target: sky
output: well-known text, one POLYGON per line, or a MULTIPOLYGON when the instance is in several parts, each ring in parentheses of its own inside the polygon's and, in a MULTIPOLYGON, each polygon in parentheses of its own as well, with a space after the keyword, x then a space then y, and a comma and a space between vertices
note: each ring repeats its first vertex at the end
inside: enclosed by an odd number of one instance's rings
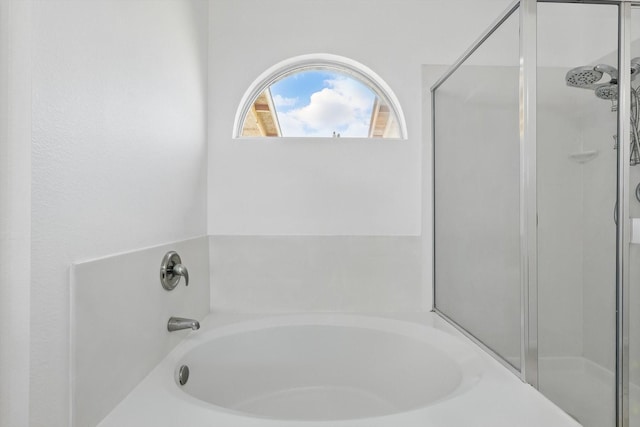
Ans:
POLYGON ((271 91, 283 137, 331 137, 334 132, 339 133, 341 137, 367 137, 373 104, 376 97, 375 93, 362 83, 344 74, 329 71, 315 70, 308 70, 288 76, 281 80, 271 85, 271 91))

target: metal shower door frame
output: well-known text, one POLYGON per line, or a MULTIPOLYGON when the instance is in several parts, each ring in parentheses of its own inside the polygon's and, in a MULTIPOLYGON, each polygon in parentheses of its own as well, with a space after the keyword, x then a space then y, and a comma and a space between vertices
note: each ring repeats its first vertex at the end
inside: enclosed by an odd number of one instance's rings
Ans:
POLYGON ((433 310, 481 347, 521 379, 537 388, 538 380, 537 315, 537 256, 536 157, 536 71, 537 67, 536 56, 537 45, 536 40, 537 4, 536 0, 517 0, 512 3, 431 88, 432 126, 432 155, 433 229, 433 310), (502 357, 452 319, 438 309, 436 302, 436 278, 435 247, 436 243, 435 210, 435 172, 436 168, 435 147, 435 91, 515 12, 519 12, 520 40, 519 77, 519 123, 520 145, 520 231, 521 343, 520 353, 521 368, 518 370, 502 357))
POLYGON ((536 137, 537 125, 537 0, 522 0, 520 6, 520 72, 519 95, 520 100, 519 113, 520 147, 520 242, 521 304, 521 345, 522 369, 521 378, 538 389, 538 329, 537 234, 537 141, 536 137))
MULTIPOLYGON (((432 152, 432 187, 433 201, 432 234, 433 238, 432 247, 432 291, 433 311, 457 329, 508 369, 524 381, 525 363, 523 349, 521 347, 521 370, 516 368, 499 354, 447 315, 438 309, 436 302, 436 265, 435 261, 436 253, 436 238, 435 189, 436 183, 435 176, 436 170, 435 145, 435 114, 436 108, 435 94, 437 90, 488 38, 508 19, 519 10, 522 2, 529 2, 533 0, 515 0, 498 17, 454 63, 431 87, 432 152)), ((520 54, 520 82, 522 82, 522 48, 520 54)), ((521 338, 524 330, 524 324, 521 324, 521 338)), ((520 13, 520 25, 522 25, 522 13, 520 13)), ((522 120, 520 133, 522 137, 522 120)), ((519 104, 522 106, 522 97, 519 104)))
POLYGON ((617 168, 617 215, 620 219, 616 226, 616 270, 615 291, 616 295, 615 368, 615 426, 620 427, 629 427, 629 323, 630 235, 629 199, 630 179, 629 173, 631 110, 631 31, 631 8, 633 4, 630 0, 611 1, 523 0, 521 4, 521 90, 520 99, 521 153, 523 157, 521 165, 521 200, 525 201, 521 215, 523 230, 522 254, 523 278, 522 282, 523 298, 523 333, 524 371, 521 378, 538 388, 537 319, 537 217, 535 173, 536 141, 535 93, 536 89, 535 75, 537 46, 536 7, 536 2, 563 3, 606 4, 618 5, 618 51, 619 89, 617 131, 618 135, 617 168))
POLYGON ((618 205, 617 209, 618 221, 616 229, 616 360, 615 368, 616 388, 616 427, 629 427, 629 366, 630 332, 629 300, 630 268, 629 264, 630 256, 630 226, 629 203, 630 175, 631 109, 631 11, 632 3, 628 1, 621 1, 619 5, 618 44, 618 66, 619 74, 618 117, 617 195, 618 205))

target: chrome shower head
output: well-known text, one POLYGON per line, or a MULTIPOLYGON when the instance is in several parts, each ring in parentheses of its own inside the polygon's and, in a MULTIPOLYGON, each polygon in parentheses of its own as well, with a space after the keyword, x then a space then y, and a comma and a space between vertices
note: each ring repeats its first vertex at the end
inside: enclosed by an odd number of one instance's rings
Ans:
POLYGON ((606 100, 617 100, 618 96, 618 88, 617 84, 603 84, 598 86, 595 90, 595 94, 598 98, 606 100))
POLYGON ((585 88, 592 89, 594 84, 602 78, 604 72, 596 70, 596 67, 592 66, 582 66, 571 69, 567 73, 565 77, 567 85, 580 88, 585 88))
MULTIPOLYGON (((565 79, 568 86, 589 89, 593 89, 597 98, 612 101, 611 111, 614 112, 618 111, 618 101, 619 89, 618 72, 616 68, 606 64, 600 64, 593 66, 584 66, 573 68, 566 73, 565 79), (610 77, 608 82, 598 83, 606 72, 610 77)), ((640 120, 640 87, 635 87, 630 84, 631 104, 630 108, 631 112, 631 149, 630 162, 631 166, 640 165, 640 128, 639 124, 640 120)), ((640 56, 630 60, 630 81, 633 82, 640 74, 640 56)), ((617 136, 613 136, 616 141, 616 150, 617 148, 617 136)))

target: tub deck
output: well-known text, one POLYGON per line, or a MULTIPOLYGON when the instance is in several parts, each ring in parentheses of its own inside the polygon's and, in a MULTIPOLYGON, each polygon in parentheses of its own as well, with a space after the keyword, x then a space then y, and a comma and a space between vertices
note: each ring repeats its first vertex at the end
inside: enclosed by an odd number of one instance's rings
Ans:
MULTIPOLYGON (((448 398, 414 410, 383 416, 345 420, 311 421, 281 420, 249 416, 219 408, 195 398, 182 391, 168 374, 189 346, 193 347, 201 337, 223 327, 227 328, 263 318, 271 322, 286 315, 246 315, 213 313, 201 322, 202 329, 194 333, 186 333, 189 337, 173 351, 100 423, 98 427, 174 427, 178 426, 199 427, 266 427, 287 426, 322 427, 537 427, 580 427, 577 422, 479 348, 445 321, 433 313, 389 314, 370 314, 376 318, 384 318, 403 321, 432 328, 456 337, 468 344, 469 354, 478 358, 482 373, 473 386, 448 398)), ((350 316, 336 314, 326 316, 350 316)))

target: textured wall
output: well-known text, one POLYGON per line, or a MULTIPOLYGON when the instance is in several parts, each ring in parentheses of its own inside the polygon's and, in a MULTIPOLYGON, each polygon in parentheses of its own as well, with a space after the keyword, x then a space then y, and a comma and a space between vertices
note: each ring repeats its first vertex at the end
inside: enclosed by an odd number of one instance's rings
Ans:
POLYGON ((0 1, 0 259, 4 260, 0 273, 0 323, 2 327, 0 331, 0 405, 0 426, 27 426, 29 415, 29 379, 30 317, 29 300, 30 296, 31 200, 30 196, 31 176, 31 105, 30 30, 31 6, 30 2, 19 0, 0 1))
POLYGON ((69 426, 69 269, 71 264, 82 260, 206 234, 206 176, 207 1, 134 0, 56 1, 33 2, 33 123, 32 262, 33 268, 31 306, 31 426, 69 426))

